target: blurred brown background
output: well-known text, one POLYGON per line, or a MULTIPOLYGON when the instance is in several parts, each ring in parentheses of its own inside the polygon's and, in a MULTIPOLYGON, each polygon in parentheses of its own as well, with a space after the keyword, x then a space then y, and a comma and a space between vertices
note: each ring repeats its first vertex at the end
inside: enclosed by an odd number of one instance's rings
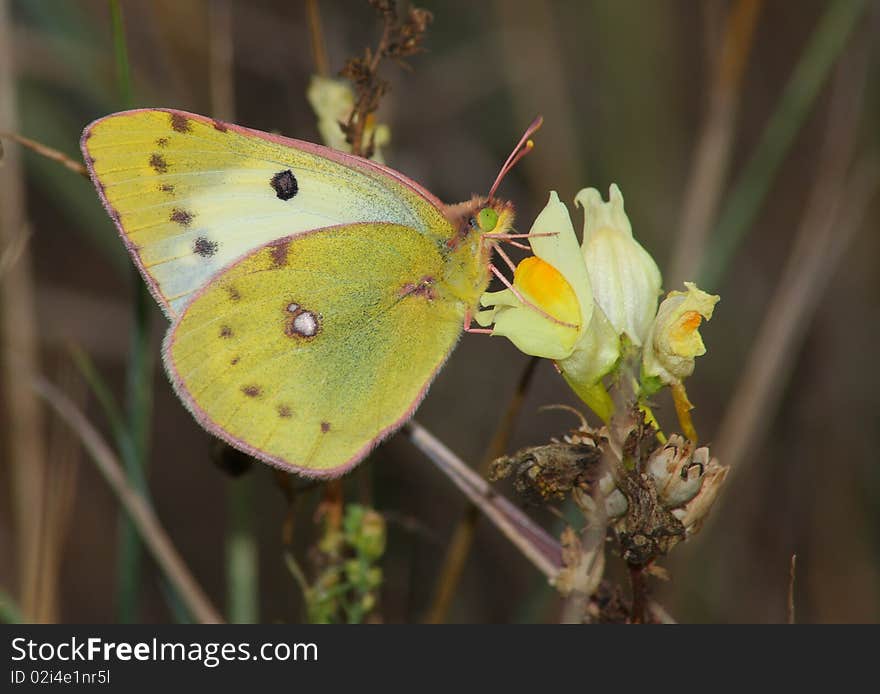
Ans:
MULTIPOLYGON (((451 203, 485 191, 519 134, 537 112, 546 118, 534 151, 506 181, 501 193, 516 202, 522 232, 555 188, 567 202, 580 187, 620 184, 636 236, 658 261, 669 289, 712 266, 724 269, 703 287, 722 295, 714 319, 701 330, 709 350, 688 384, 699 432, 734 472, 707 529, 666 561, 672 581, 656 586, 659 599, 680 622, 777 622, 785 620, 790 556, 798 554, 795 596, 798 621, 877 621, 880 616, 880 385, 876 356, 880 330, 880 238, 878 234, 878 2, 670 0, 421 1, 435 15, 423 54, 411 59, 412 73, 384 66, 393 87, 380 112, 393 131, 386 161, 451 203), (705 214, 706 248, 681 240, 687 214, 706 199, 692 196, 698 195, 720 197, 705 214), (799 110, 779 103, 797 69, 803 84, 817 84, 818 95, 799 110), (753 217, 735 191, 763 186, 753 217), (745 236, 727 253, 716 232, 734 239, 739 228, 745 236), (700 146, 710 163, 693 173, 700 146)), ((49 482, 64 482, 54 500, 71 498, 63 537, 53 538, 54 559, 39 572, 60 591, 47 617, 67 622, 114 622, 118 505, 101 477, 54 418, 42 410, 41 429, 23 433, 28 398, 9 381, 29 361, 81 403, 92 422, 106 433, 106 419, 70 365, 67 342, 81 346, 122 399, 131 307, 128 260, 89 182, 4 140, 0 217, 3 234, 4 396, 0 410, 0 588, 20 596, 20 547, 30 535, 14 523, 30 461, 22 435, 43 441, 49 482), (7 253, 21 226, 26 218, 27 250, 7 253)), ((124 6, 136 104, 211 112, 211 55, 231 39, 236 122, 309 140, 319 137, 304 94, 314 67, 303 1, 228 2, 232 28, 226 35, 216 19, 224 3, 126 0, 124 6)), ((104 0, 0 0, 0 130, 13 130, 76 157, 83 125, 119 107, 109 10, 104 0)), ((424 615, 452 528, 465 507, 462 496, 401 436, 378 448, 358 474, 371 476, 374 503, 390 520, 381 611, 384 622, 418 622, 424 615)), ((224 604, 224 538, 230 480, 210 460, 211 441, 180 404, 157 367, 148 481, 158 516, 215 605, 224 604)), ((527 359, 505 340, 465 336, 416 417, 467 462, 480 459, 527 359)), ((538 573, 490 525, 483 523, 449 620, 468 622, 555 621, 560 603, 538 573)), ((299 591, 280 558, 285 503, 269 467, 257 464, 248 475, 256 491, 261 621, 300 621, 299 591)), ((333 70, 378 39, 379 25, 365 1, 319 2, 329 62, 333 70)), ((548 362, 540 365, 515 431, 512 448, 540 443, 572 424, 565 413, 537 413, 541 404, 577 402, 548 362)), ((145 561, 140 619, 151 622, 174 620, 157 569, 145 561)), ((296 547, 302 553, 313 539, 314 499, 299 507, 296 547)), ((153 343, 157 355, 166 320, 152 307, 153 343)), ((658 414, 671 427, 672 404, 663 398, 658 414)), ((535 517, 553 528, 553 516, 541 511, 535 517)))

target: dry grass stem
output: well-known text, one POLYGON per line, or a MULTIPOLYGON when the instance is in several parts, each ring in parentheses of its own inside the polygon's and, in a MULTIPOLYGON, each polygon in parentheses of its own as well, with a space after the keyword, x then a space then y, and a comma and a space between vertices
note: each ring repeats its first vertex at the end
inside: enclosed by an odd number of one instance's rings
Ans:
MULTIPOLYGON (((450 608, 473 543, 480 512, 475 505, 469 504, 453 531, 436 584, 431 606, 425 619, 425 623, 444 623, 450 608)), ((530 384, 540 360, 535 357, 531 357, 524 368, 514 393, 483 456, 480 471, 483 475, 487 474, 491 462, 505 453, 530 384)))
POLYGON ((855 146, 859 113, 866 83, 867 55, 864 49, 842 62, 838 69, 824 146, 816 169, 818 173, 788 260, 756 338, 734 395, 731 399, 720 429, 716 450, 727 465, 736 470, 761 459, 759 455, 749 455, 759 444, 784 390, 812 317, 844 250, 860 227, 862 218, 879 184, 876 155, 868 152, 848 177, 855 146))
POLYGON ((144 496, 132 487, 113 451, 73 402, 54 386, 42 378, 37 378, 34 387, 60 418, 75 432, 133 522, 145 544, 161 569, 195 619, 202 623, 222 623, 223 619, 211 603, 188 569, 144 496))
POLYGON ((436 465, 442 470, 465 495, 548 579, 555 579, 561 567, 561 549, 559 543, 508 500, 494 492, 488 483, 456 456, 441 442, 415 421, 411 421, 405 428, 411 441, 436 465))
POLYGON ((378 108, 382 98, 390 90, 390 83, 379 75, 379 67, 383 60, 389 59, 404 68, 408 67, 404 60, 423 51, 423 45, 428 26, 434 17, 426 10, 407 6, 403 13, 398 10, 396 0, 369 0, 370 4, 381 18, 383 23, 382 35, 375 50, 366 47, 362 56, 349 59, 340 74, 351 82, 356 94, 354 107, 348 121, 340 124, 354 155, 370 158, 375 152, 375 143, 371 140, 365 143, 364 138, 369 120, 378 108))
POLYGON ((57 162, 61 164, 70 170, 88 179, 89 175, 85 166, 78 161, 72 159, 60 151, 36 141, 13 132, 4 131, 0 131, 0 137, 11 140, 27 148, 44 157, 57 162))
POLYGON ((233 32, 233 10, 229 0, 213 0, 208 6, 209 29, 209 48, 210 94, 212 115, 218 119, 230 122, 235 121, 235 96, 233 74, 234 51, 233 32))
POLYGON ((317 74, 325 77, 329 75, 329 66, 322 27, 318 0, 306 0, 306 8, 314 67, 317 74))
POLYGON ((763 4, 763 0, 736 0, 726 19, 722 40, 709 87, 708 109, 699 135, 686 185, 680 228, 672 258, 666 284, 671 288, 679 287, 683 281, 693 279, 705 250, 706 242, 727 178, 743 76, 753 41, 754 32, 763 4))
MULTIPOLYGON (((54 623, 60 620, 60 594, 61 564, 73 510, 82 449, 73 432, 56 421, 51 423, 49 429, 47 478, 43 508, 44 514, 40 544, 40 581, 37 591, 35 621, 42 623, 54 623)), ((83 406, 87 393, 85 385, 67 363, 62 366, 60 377, 62 389, 76 406, 83 406)))
MULTIPOLYGON (((17 260, 6 268, 0 280, 0 360, 8 442, 3 455, 10 469, 6 503, 11 507, 15 533, 15 544, 19 605, 25 619, 33 619, 38 611, 40 572, 40 545, 46 458, 44 445, 45 435, 42 409, 30 386, 31 376, 39 371, 39 347, 30 251, 26 244, 21 244, 16 252, 17 260)), ((15 248, 26 229, 21 159, 15 150, 7 150, 0 172, 0 249, 15 248)), ((12 53, 12 24, 8 0, 0 0, 0 126, 15 131, 17 115, 14 57, 12 53)))

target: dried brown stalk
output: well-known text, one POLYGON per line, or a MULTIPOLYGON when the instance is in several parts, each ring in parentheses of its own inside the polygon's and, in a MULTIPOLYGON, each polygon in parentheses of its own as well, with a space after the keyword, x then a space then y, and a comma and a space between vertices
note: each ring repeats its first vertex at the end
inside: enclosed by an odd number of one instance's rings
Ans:
POLYGON ((843 251, 861 226, 862 218, 880 183, 877 154, 865 153, 849 175, 858 131, 857 125, 866 84, 867 55, 863 44, 857 53, 842 61, 837 70, 825 140, 816 169, 817 173, 792 250, 756 338, 741 378, 722 421, 716 448, 726 463, 735 469, 759 462, 762 458, 754 452, 782 395, 810 321, 835 270, 843 251))
POLYGON ((42 378, 36 378, 34 387, 55 412, 78 436, 83 446, 95 463, 137 528, 140 535, 159 566, 195 619, 202 623, 222 623, 223 619, 194 578, 165 531, 146 498, 131 486, 121 465, 110 447, 73 402, 54 386, 42 378))
MULTIPOLYGON (((450 608, 468 557, 472 547, 477 525, 481 514, 479 508, 473 504, 469 504, 453 531, 435 586, 433 599, 425 623, 444 623, 450 608)), ((515 391, 508 404, 504 414, 484 454, 480 470, 481 474, 486 474, 492 461, 503 455, 506 450, 512 434, 514 425, 524 402, 530 384, 540 360, 539 358, 531 357, 522 372, 515 391)))
POLYGON ((428 25, 432 20, 432 14, 424 9, 409 7, 402 13, 398 10, 396 0, 370 0, 370 4, 381 17, 383 24, 382 36, 375 50, 366 47, 363 55, 348 60, 340 74, 352 82, 355 90, 355 105, 347 122, 340 125, 354 154, 369 158, 374 154, 375 144, 372 137, 369 142, 364 143, 364 135, 370 116, 378 110, 381 99, 390 89, 390 83, 378 75, 382 59, 390 59, 406 68, 404 59, 424 51, 423 44, 428 25))
POLYGON ((306 10, 309 27, 309 31, 315 72, 321 76, 327 76, 329 73, 329 67, 324 40, 319 8, 318 4, 318 0, 306 0, 306 10))
POLYGON ((763 0, 737 0, 728 13, 723 32, 723 37, 710 85, 708 109, 697 143, 685 191, 681 224, 667 279, 668 287, 679 287, 682 281, 691 280, 703 255, 706 242, 727 176, 744 71, 749 55, 758 18, 763 6, 763 0))
POLYGON ((0 137, 11 140, 31 150, 44 157, 57 162, 61 164, 70 170, 83 176, 89 178, 88 172, 85 166, 78 161, 72 159, 60 151, 36 141, 13 132, 0 131, 0 137))
MULTIPOLYGON (((39 576, 33 621, 43 623, 59 622, 60 617, 59 590, 64 546, 70 527, 82 449, 74 433, 54 421, 50 426, 50 435, 48 445, 48 463, 43 508, 44 517, 41 526, 39 576)), ((77 406, 83 403, 87 394, 85 384, 74 372, 73 367, 68 364, 62 366, 60 380, 62 389, 77 406)))
MULTIPOLYGON (((21 236, 26 233, 22 168, 18 152, 9 150, 0 169, 0 249, 16 248, 17 258, 4 269, 0 286, 0 359, 8 441, 2 454, 9 467, 7 497, 3 503, 12 509, 12 519, 15 529, 15 561, 20 607, 25 619, 33 619, 38 610, 39 558, 46 459, 43 414, 40 404, 30 388, 30 376, 39 370, 39 346, 30 252, 26 244, 21 244, 21 236)), ((17 113, 14 57, 12 53, 12 19, 8 0, 0 0, 0 126, 15 130, 17 113)))
POLYGON ((213 117, 226 121, 233 122, 235 118, 234 59, 233 27, 234 21, 231 0, 215 0, 208 5, 209 35, 209 57, 211 109, 213 117))
POLYGON ((495 492, 485 480, 456 456, 441 442, 415 421, 410 421, 404 428, 413 444, 422 451, 497 528, 549 579, 554 580, 562 566, 561 549, 558 541, 551 536, 508 500, 495 492))

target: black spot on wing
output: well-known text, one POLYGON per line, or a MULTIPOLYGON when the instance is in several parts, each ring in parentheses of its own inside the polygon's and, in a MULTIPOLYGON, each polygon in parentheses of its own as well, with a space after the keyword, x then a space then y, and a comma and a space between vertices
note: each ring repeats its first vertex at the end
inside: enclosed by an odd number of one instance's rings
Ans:
POLYGON ((167 172, 168 168, 168 164, 164 157, 161 154, 155 153, 150 156, 149 165, 158 173, 163 173, 167 172))
POLYGON ((209 257, 214 255, 217 251, 219 247, 218 243, 203 236, 201 236, 195 239, 193 247, 193 252, 202 257, 209 257))
POLYGON ((185 116, 179 113, 172 113, 170 121, 172 129, 179 133, 190 133, 192 130, 190 122, 185 116))
POLYGON ((192 222, 194 217, 193 213, 183 209, 178 208, 174 208, 170 216, 169 220, 187 228, 192 222))
POLYGON ((276 267, 283 267, 287 261, 290 243, 289 241, 285 240, 276 243, 270 247, 270 252, 273 262, 276 267))
POLYGON ((270 185, 275 191, 278 198, 285 201, 292 199, 298 193, 299 189, 298 182, 291 170, 287 169, 279 172, 273 175, 270 181, 270 185))

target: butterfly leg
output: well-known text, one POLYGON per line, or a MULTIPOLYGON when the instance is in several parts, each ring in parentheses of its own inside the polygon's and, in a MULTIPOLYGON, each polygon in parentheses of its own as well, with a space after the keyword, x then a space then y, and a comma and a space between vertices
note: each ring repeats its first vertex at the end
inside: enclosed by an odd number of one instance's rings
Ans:
POLYGON ((512 272, 515 272, 516 266, 508 256, 502 249, 499 244, 492 244, 492 248, 499 256, 505 263, 512 272))
POLYGON ((504 241, 509 241, 513 239, 524 239, 544 237, 559 236, 558 232, 555 232, 518 234, 500 233, 490 233, 482 234, 482 238, 492 239, 504 241))
POLYGON ((465 314, 464 321, 464 331, 468 333, 477 334, 484 334, 489 335, 493 334, 493 330, 489 328, 471 328, 472 318, 472 314, 470 309, 468 309, 465 314))
POLYGON ((489 244, 491 249, 501 252, 498 242, 504 242, 521 249, 528 251, 532 250, 530 246, 518 242, 513 239, 521 239, 553 236, 557 236, 558 232, 547 232, 549 233, 531 234, 488 233, 482 235, 480 239, 481 243, 489 244))

